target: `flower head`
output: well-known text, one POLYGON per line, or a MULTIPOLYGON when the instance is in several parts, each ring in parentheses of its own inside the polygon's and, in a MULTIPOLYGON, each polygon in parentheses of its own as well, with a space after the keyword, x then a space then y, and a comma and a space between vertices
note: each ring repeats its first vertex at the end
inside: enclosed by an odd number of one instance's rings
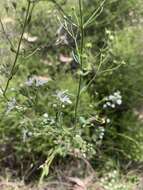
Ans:
POLYGON ((114 108, 118 105, 121 105, 122 103, 122 99, 121 92, 119 91, 117 91, 107 97, 105 99, 106 102, 105 103, 103 106, 104 109, 108 108, 106 107, 114 108))
POLYGON ((45 85, 47 82, 50 82, 48 81, 52 79, 46 77, 40 76, 32 76, 34 77, 30 77, 26 82, 26 85, 30 87, 31 86, 35 85, 37 87, 45 85))
POLYGON ((16 106, 16 99, 15 98, 11 99, 9 102, 8 100, 7 107, 7 111, 6 112, 7 114, 13 110, 16 106))
POLYGON ((72 102, 69 97, 67 93, 67 89, 66 91, 57 91, 57 92, 56 96, 59 101, 64 104, 72 104, 72 102))

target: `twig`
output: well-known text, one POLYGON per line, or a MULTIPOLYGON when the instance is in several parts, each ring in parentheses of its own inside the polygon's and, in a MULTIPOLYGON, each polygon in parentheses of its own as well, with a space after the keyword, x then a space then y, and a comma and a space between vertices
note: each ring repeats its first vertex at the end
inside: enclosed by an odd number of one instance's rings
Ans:
POLYGON ((0 22, 2 29, 3 32, 10 45, 13 50, 14 48, 14 46, 9 37, 5 30, 4 25, 1 18, 0 17, 0 22))
POLYGON ((106 0, 103 0, 103 3, 102 1, 100 5, 97 9, 96 8, 92 14, 84 24, 84 28, 88 25, 92 23, 93 21, 94 20, 100 15, 103 9, 103 6, 106 0))
POLYGON ((53 2, 57 8, 57 11, 58 9, 64 19, 68 21, 70 23, 74 25, 76 24, 72 21, 72 20, 70 16, 66 13, 60 5, 59 2, 58 4, 56 0, 51 0, 51 2, 53 2))

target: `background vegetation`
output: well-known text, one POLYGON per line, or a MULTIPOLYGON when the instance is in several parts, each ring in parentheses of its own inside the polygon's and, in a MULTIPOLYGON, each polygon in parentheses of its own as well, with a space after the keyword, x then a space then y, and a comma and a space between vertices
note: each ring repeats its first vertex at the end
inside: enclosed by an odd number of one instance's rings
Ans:
POLYGON ((71 171, 68 175, 80 177, 86 177, 85 167, 91 165, 93 169, 89 172, 91 176, 94 169, 97 173, 100 185, 107 189, 123 190, 132 189, 139 181, 139 177, 134 173, 130 175, 130 170, 139 170, 141 164, 143 160, 143 150, 142 105, 143 91, 142 87, 143 83, 142 28, 142 4, 141 0, 108 0, 104 1, 98 0, 69 1, 39 0, 22 0, 16 1, 12 0, 10 1, 2 1, 0 8, 1 15, 0 46, 0 54, 1 58, 0 69, 0 145, 1 149, 0 156, 0 162, 2 175, 4 175, 5 168, 12 170, 12 175, 18 177, 25 182, 29 182, 40 178, 40 182, 56 175, 57 168, 62 171, 71 171), (128 173, 127 179, 123 180, 122 175, 128 173), (12 66, 17 55, 16 65, 12 66), (24 21, 26 17, 26 24, 24 28, 24 21), (28 11, 28 3, 30 7, 28 11), (20 45, 17 51, 18 44, 20 45))

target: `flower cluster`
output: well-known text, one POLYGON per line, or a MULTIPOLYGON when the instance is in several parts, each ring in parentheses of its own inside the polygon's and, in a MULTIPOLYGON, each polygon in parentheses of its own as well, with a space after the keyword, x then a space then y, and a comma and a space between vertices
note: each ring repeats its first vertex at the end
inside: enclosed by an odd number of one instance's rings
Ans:
POLYGON ((121 105, 122 103, 122 99, 121 92, 119 91, 114 92, 111 96, 110 94, 107 98, 106 96, 105 100, 107 102, 104 103, 103 108, 105 109, 109 107, 111 108, 115 108, 117 105, 121 105))
MULTIPOLYGON (((89 143, 82 138, 80 134, 78 134, 74 136, 73 139, 72 145, 74 149, 77 153, 79 150, 79 154, 80 154, 84 157, 86 157, 88 154, 88 157, 91 157, 96 154, 96 152, 93 145, 89 143)), ((71 149, 72 151, 72 148, 71 149)))
POLYGON ((128 188, 125 183, 122 182, 121 184, 121 181, 118 171, 114 170, 114 171, 107 173, 106 176, 103 176, 100 181, 101 181, 102 186, 106 189, 104 190, 127 190, 128 188))
POLYGON ((102 140, 104 136, 105 130, 105 128, 103 127, 99 127, 98 129, 99 135, 99 139, 102 140))

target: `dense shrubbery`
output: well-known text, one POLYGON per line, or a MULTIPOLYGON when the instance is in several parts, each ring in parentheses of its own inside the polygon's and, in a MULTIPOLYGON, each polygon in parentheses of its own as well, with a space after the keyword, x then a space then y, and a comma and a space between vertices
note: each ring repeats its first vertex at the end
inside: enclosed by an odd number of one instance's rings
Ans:
MULTIPOLYGON (((28 26, 23 37, 25 41, 22 44, 21 57, 18 61, 18 65, 12 74, 16 74, 10 84, 5 96, 3 96, 3 90, 1 90, 1 98, 0 107, 1 111, 0 134, 1 158, 7 156, 7 159, 2 159, 7 163, 17 165, 25 170, 36 165, 36 170, 42 164, 44 171, 43 175, 48 173, 49 166, 56 156, 66 157, 67 155, 82 156, 92 160, 94 166, 96 158, 111 158, 117 160, 123 160, 142 161, 142 124, 135 112, 142 102, 143 67, 142 62, 142 48, 141 37, 142 29, 139 25, 141 21, 141 14, 140 1, 131 0, 125 1, 110 1, 103 3, 94 0, 84 1, 84 6, 90 8, 85 13, 84 19, 88 21, 88 26, 85 30, 84 44, 79 45, 82 40, 82 30, 77 26, 81 16, 73 1, 72 9, 68 2, 62 5, 63 10, 57 10, 59 4, 55 6, 50 2, 40 1, 38 4, 34 3, 30 13, 28 26), (82 80, 79 105, 76 116, 75 109, 79 76, 82 80), (89 16, 97 7, 100 7, 97 13, 98 17, 94 20, 88 20, 89 16), (64 11, 71 16, 62 17, 64 11), (77 37, 75 43, 72 37, 72 35, 77 37), (81 59, 84 67, 80 69, 81 59), (53 16, 58 14, 58 19, 53 16)), ((25 15, 26 9, 25 7, 26 1, 22 1, 17 4, 13 2, 9 9, 13 6, 17 13, 16 29, 20 32, 22 26, 21 15, 25 15)), ((2 74, 7 74, 9 66, 4 62, 1 66, 2 74)), ((17 33, 12 40, 14 45, 17 44, 17 33)), ((2 76, 3 83, 7 76, 2 76)), ((4 60, 11 59, 10 55, 4 60)))

